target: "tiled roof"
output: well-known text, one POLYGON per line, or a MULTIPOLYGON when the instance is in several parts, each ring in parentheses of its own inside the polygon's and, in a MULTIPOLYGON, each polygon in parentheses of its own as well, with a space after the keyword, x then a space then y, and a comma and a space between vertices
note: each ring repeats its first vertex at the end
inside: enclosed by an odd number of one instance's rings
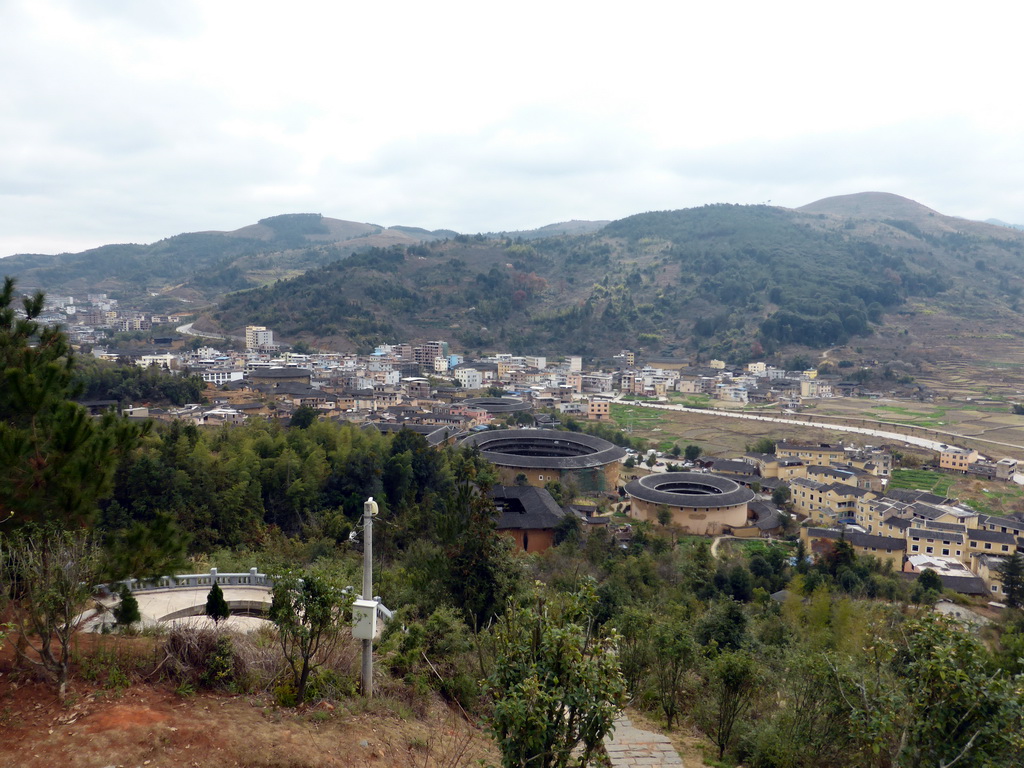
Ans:
POLYGON ((499 509, 500 513, 497 523, 498 530, 522 529, 530 530, 551 529, 558 525, 566 513, 557 504, 547 490, 531 486, 496 486, 488 494, 499 509))
POLYGON ((821 538, 833 540, 844 538, 855 546, 865 548, 873 548, 883 550, 894 550, 901 551, 906 549, 906 541, 901 538, 889 537, 855 531, 842 531, 834 529, 809 528, 807 532, 810 538, 821 538))

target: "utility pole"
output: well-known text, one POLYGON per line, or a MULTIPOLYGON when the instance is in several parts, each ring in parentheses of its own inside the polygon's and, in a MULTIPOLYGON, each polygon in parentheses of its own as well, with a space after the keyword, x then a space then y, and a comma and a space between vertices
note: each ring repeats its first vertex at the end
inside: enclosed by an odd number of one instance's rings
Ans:
MULTIPOLYGON (((374 501, 372 496, 364 503, 364 547, 362 601, 373 601, 372 572, 372 533, 373 517, 378 511, 378 504, 374 501)), ((364 695, 368 698, 372 698, 373 692, 372 672, 373 668, 373 640, 371 629, 370 637, 362 639, 362 686, 364 695)), ((369 626, 375 629, 376 619, 376 605, 372 609, 373 615, 369 626)))

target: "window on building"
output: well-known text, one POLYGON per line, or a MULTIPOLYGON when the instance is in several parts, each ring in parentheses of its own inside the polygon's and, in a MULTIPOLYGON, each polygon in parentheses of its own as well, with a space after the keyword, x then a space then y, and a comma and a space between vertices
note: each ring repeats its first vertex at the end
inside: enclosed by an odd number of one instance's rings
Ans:
POLYGON ((942 551, 942 553, 944 556, 948 556, 950 551, 949 550, 948 548, 944 548, 942 551))

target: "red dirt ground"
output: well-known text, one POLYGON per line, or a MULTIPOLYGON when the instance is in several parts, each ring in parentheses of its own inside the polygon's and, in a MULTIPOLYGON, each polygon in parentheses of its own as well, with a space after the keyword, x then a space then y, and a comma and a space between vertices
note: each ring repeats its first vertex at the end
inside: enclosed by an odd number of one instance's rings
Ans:
POLYGON ((73 679, 65 702, 57 700, 54 686, 12 669, 9 645, 0 656, 0 768, 105 768, 109 766, 168 768, 301 768, 351 766, 378 766, 384 768, 474 765, 481 758, 494 765, 499 762, 488 737, 438 701, 427 702, 424 713, 416 716, 406 704, 384 697, 368 702, 358 699, 322 704, 302 710, 278 708, 266 697, 201 694, 183 697, 176 694, 171 684, 134 683, 124 688, 105 688, 77 677, 73 679))

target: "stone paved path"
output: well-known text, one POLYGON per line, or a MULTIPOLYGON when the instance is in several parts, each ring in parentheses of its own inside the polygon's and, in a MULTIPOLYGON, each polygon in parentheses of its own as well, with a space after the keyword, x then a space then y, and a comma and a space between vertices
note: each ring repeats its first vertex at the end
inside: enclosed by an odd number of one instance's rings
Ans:
POLYGON ((615 728, 612 736, 606 737, 605 746, 612 768, 656 768, 667 766, 673 768, 683 768, 682 760, 666 736, 634 727, 628 718, 620 717, 615 722, 615 728))

